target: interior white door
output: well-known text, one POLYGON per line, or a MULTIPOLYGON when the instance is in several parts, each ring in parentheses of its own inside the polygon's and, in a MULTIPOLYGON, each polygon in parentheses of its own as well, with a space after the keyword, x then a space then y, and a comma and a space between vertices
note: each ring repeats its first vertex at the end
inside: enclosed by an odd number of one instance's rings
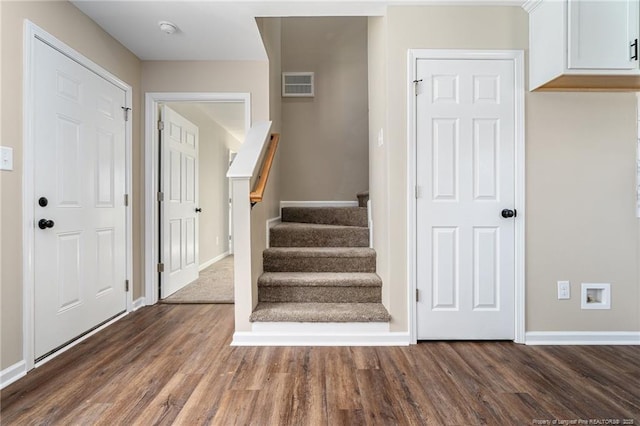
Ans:
POLYGON ((34 60, 35 120, 34 129, 35 168, 34 185, 36 218, 34 244, 34 331, 36 359, 42 358, 77 337, 126 310, 126 210, 124 198, 126 181, 126 141, 124 111, 126 92, 39 40, 35 44, 34 60))
POLYGON ((422 80, 422 91, 417 97, 417 176, 418 194, 416 215, 417 223, 417 285, 420 297, 417 303, 418 339, 514 339, 515 329, 514 295, 515 287, 515 218, 503 218, 502 209, 514 210, 515 197, 515 110, 513 62, 508 60, 432 60, 422 59, 417 61, 417 79, 422 80))
POLYGON ((165 265, 161 280, 161 298, 165 298, 198 278, 199 272, 198 247, 199 249, 198 232, 198 140, 199 136, 198 127, 164 104, 161 110, 161 119, 164 125, 160 133, 162 164, 162 190, 165 200, 161 203, 162 245, 161 262, 165 265))

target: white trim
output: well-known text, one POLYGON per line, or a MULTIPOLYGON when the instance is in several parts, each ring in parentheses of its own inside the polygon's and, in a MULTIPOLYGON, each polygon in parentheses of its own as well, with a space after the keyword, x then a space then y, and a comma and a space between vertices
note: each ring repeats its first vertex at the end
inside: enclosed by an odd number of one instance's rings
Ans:
POLYGON ((255 174, 259 160, 263 155, 270 140, 272 121, 262 121, 255 123, 247 130, 244 143, 230 166, 226 175, 229 178, 252 178, 255 174))
POLYGON ((272 228, 280 223, 282 223, 281 216, 279 216, 267 220, 266 223, 266 248, 270 248, 270 234, 271 228, 272 228))
POLYGON ((62 348, 35 363, 34 367, 36 368, 41 366, 77 345, 81 343, 90 337, 103 330, 109 326, 113 324, 127 315, 129 314, 126 312, 121 314, 96 328, 79 338, 71 342, 62 348))
POLYGON ((199 272, 202 271, 210 266, 227 257, 231 254, 227 251, 203 263, 199 266, 199 272))
POLYGON ((528 13, 532 12, 539 7, 542 2, 542 0, 526 0, 522 3, 521 7, 528 13))
POLYGON ((559 332, 526 332, 526 344, 529 345, 640 345, 640 331, 626 332, 614 331, 606 332, 586 331, 588 332, 572 331, 563 331, 559 332))
POLYGON ((133 302, 132 312, 137 310, 145 306, 146 306, 144 297, 140 297, 134 301, 133 302))
MULTIPOLYGON (((34 271, 35 208, 33 200, 35 199, 34 187, 35 183, 34 172, 35 143, 32 129, 34 125, 33 113, 35 104, 34 83, 35 44, 36 38, 124 91, 126 107, 132 107, 132 87, 120 79, 28 20, 24 21, 23 69, 23 177, 22 199, 23 217, 23 354, 27 371, 34 367, 35 355, 35 325, 34 288, 35 284, 34 271)), ((126 166, 126 193, 132 195, 132 120, 125 122, 126 166)), ((132 283, 132 203, 126 209, 126 278, 132 283)), ((133 306, 133 292, 130 288, 126 300, 126 309, 129 313, 133 306)))
POLYGON ((3 389, 26 375, 27 371, 26 362, 22 360, 6 368, 0 372, 0 389, 3 389))
POLYGON ((372 202, 370 198, 367 202, 367 220, 369 232, 369 246, 370 248, 374 248, 373 240, 374 236, 373 229, 372 206, 372 202))
POLYGON ((515 206, 518 215, 515 224, 515 306, 514 343, 525 343, 525 221, 526 217, 525 206, 525 152, 524 75, 524 53, 520 50, 451 50, 429 49, 410 49, 408 53, 407 76, 407 231, 407 253, 408 257, 407 268, 407 275, 409 282, 407 296, 409 310, 408 327, 412 344, 417 342, 417 321, 415 296, 417 287, 416 264, 416 200, 414 193, 416 182, 416 101, 413 93, 414 85, 409 83, 416 79, 417 59, 453 59, 512 60, 514 65, 514 83, 515 107, 514 116, 515 150, 514 154, 515 178, 515 206))
POLYGON ((280 208, 291 207, 358 207, 358 201, 280 201, 280 208))
POLYGON ((351 334, 374 333, 389 333, 389 322, 286 322, 270 322, 252 322, 252 331, 258 333, 300 334, 326 335, 327 334, 351 334))
MULTIPOLYGON (((379 329, 389 328, 388 323, 370 323, 366 326, 361 323, 275 323, 263 326, 264 331, 234 332, 231 346, 406 346, 410 344, 409 333, 403 332, 375 331, 379 329)), ((258 323, 253 323, 254 330, 258 323)))
POLYGON ((158 302, 158 278, 157 265, 159 257, 158 214, 158 207, 157 198, 159 173, 158 160, 159 156, 157 124, 159 117, 157 105, 162 102, 244 102, 245 124, 245 129, 248 133, 251 122, 251 105, 249 93, 206 93, 196 92, 192 93, 186 92, 147 92, 145 96, 145 127, 144 153, 141 166, 144 170, 145 224, 144 242, 142 246, 144 262, 145 280, 144 286, 145 290, 146 305, 152 305, 158 302))

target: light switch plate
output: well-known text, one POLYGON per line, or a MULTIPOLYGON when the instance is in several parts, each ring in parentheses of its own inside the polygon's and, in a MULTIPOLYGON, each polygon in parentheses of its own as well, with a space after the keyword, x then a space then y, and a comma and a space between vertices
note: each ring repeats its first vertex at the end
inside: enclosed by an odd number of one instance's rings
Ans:
POLYGON ((568 281, 559 281, 557 282, 558 290, 558 298, 559 300, 566 299, 570 299, 570 282, 568 281))
POLYGON ((0 149, 0 170, 5 170, 9 171, 13 170, 13 148, 1 146, 0 149))

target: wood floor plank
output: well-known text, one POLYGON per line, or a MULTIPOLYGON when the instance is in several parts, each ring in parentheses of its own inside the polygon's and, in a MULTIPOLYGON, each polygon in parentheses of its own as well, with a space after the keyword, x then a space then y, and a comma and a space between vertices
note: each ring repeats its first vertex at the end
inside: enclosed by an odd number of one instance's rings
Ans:
POLYGON ((0 422, 4 425, 149 425, 153 424, 194 425, 359 425, 372 424, 425 425, 532 424, 533 420, 610 419, 629 419, 640 425, 640 346, 612 346, 586 347, 564 346, 531 347, 505 342, 426 342, 408 347, 230 347, 234 319, 232 305, 158 305, 140 309, 38 368, 0 392, 0 422))

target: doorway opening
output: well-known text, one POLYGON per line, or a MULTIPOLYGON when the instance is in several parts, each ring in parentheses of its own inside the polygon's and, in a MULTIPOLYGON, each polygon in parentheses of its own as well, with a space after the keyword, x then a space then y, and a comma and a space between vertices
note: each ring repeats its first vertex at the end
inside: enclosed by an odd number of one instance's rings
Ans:
POLYGON ((199 276, 208 274, 210 269, 226 262, 222 261, 232 254, 233 238, 231 234, 227 172, 229 164, 230 153, 238 150, 250 125, 250 106, 249 93, 148 93, 146 97, 145 140, 145 176, 148 183, 145 188, 145 284, 146 304, 151 305, 172 295, 182 297, 189 288, 200 284, 199 276), (173 135, 189 132, 177 128, 190 125, 198 140, 190 139, 195 148, 190 154, 170 153, 163 145, 171 132, 169 126, 173 126, 173 135), (181 185, 191 182, 193 195, 183 210, 187 211, 185 218, 171 217, 171 209, 178 205, 175 201, 179 192, 169 193, 172 180, 181 185), (178 264, 195 263, 192 274, 177 285, 172 280, 178 264), (158 123, 165 119, 163 110, 171 110, 174 118, 184 124, 158 123), (168 161, 171 154, 174 158, 172 162, 168 161), (175 171, 176 166, 180 168, 180 172, 175 171))

